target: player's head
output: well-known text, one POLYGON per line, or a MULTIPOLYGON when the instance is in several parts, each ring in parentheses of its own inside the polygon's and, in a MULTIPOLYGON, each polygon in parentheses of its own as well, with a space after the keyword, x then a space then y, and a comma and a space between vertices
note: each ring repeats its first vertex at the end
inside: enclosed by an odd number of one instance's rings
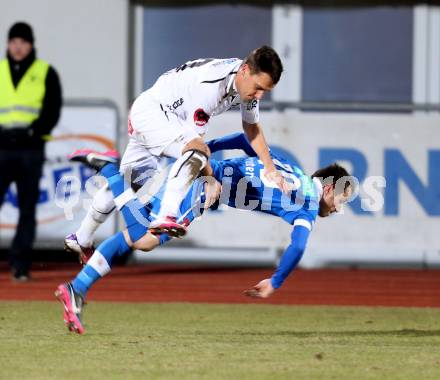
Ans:
POLYGON ((265 92, 272 90, 279 80, 280 79, 283 68, 281 61, 275 50, 268 46, 263 46, 251 52, 240 67, 236 77, 236 86, 241 99, 245 101, 249 101, 253 99, 261 99, 265 92))
POLYGON ((336 163, 334 163, 324 168, 322 168, 313 173, 312 178, 316 178, 320 180, 323 187, 323 192, 319 206, 319 216, 324 217, 328 216, 334 212, 338 212, 343 204, 346 203, 353 193, 354 189, 354 184, 353 177, 351 177, 346 169, 336 163))
POLYGON ((22 22, 16 22, 10 29, 8 35, 8 53, 14 61, 19 62, 26 58, 30 54, 33 49, 34 38, 32 29, 30 25, 26 23, 22 22))

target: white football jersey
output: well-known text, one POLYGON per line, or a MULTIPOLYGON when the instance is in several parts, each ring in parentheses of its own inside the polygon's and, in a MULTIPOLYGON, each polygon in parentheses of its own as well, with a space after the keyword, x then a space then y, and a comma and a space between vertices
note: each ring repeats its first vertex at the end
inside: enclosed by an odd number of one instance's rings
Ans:
POLYGON ((259 104, 257 99, 242 103, 234 83, 237 72, 243 61, 237 58, 223 59, 208 58, 190 61, 161 75, 153 86, 140 96, 147 93, 160 103, 167 112, 172 112, 187 123, 195 127, 199 134, 206 132, 207 126, 210 118, 226 111, 232 107, 240 105, 242 118, 247 123, 256 123, 259 119, 259 104))

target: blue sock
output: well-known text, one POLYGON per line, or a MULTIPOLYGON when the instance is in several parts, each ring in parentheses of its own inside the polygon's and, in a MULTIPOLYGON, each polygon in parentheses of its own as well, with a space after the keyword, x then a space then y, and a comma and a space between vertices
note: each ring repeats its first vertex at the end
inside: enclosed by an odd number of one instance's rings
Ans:
MULTIPOLYGON (((148 213, 141 202, 136 198, 129 200, 120 210, 122 214, 131 239, 134 242, 138 240, 146 234, 150 222, 148 213)), ((102 168, 101 173, 107 180, 110 188, 115 198, 121 195, 129 186, 125 183, 124 178, 119 172, 117 165, 113 164, 107 164, 102 168)))
POLYGON ((100 244, 90 259, 88 263, 80 272, 72 282, 72 286, 75 291, 85 297, 89 289, 93 284, 110 271, 112 263, 115 257, 119 257, 129 252, 131 249, 126 242, 122 232, 118 232, 118 233, 110 237, 100 244))
POLYGON ((84 299, 87 293, 87 292, 92 285, 101 278, 101 275, 89 265, 87 264, 78 274, 75 279, 71 283, 73 288, 75 292, 80 294, 84 299))

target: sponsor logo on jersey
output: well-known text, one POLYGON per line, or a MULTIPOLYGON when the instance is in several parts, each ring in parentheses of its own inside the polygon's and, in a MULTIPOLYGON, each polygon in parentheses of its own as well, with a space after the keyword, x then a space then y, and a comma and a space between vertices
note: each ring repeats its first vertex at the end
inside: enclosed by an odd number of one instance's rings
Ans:
POLYGON ((170 105, 167 105, 167 107, 168 107, 170 111, 174 111, 175 110, 179 107, 184 103, 184 99, 182 98, 179 99, 175 101, 170 105))
POLYGON ((201 108, 200 108, 196 110, 194 114, 194 123, 198 126, 203 126, 208 123, 210 116, 201 108))

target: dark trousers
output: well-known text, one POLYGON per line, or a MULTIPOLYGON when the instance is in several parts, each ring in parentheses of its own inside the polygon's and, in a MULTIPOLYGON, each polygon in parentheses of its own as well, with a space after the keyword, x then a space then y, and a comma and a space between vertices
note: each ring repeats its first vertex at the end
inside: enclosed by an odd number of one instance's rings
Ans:
POLYGON ((17 195, 19 211, 19 218, 14 238, 10 250, 9 262, 12 270, 16 273, 21 274, 26 274, 29 272, 32 260, 31 254, 33 242, 35 237, 36 223, 36 205, 39 198, 39 181, 42 174, 42 168, 44 161, 44 152, 41 150, 24 150, 14 151, 0 150, 0 208, 3 203, 5 195, 11 183, 15 182, 17 190, 17 195))

